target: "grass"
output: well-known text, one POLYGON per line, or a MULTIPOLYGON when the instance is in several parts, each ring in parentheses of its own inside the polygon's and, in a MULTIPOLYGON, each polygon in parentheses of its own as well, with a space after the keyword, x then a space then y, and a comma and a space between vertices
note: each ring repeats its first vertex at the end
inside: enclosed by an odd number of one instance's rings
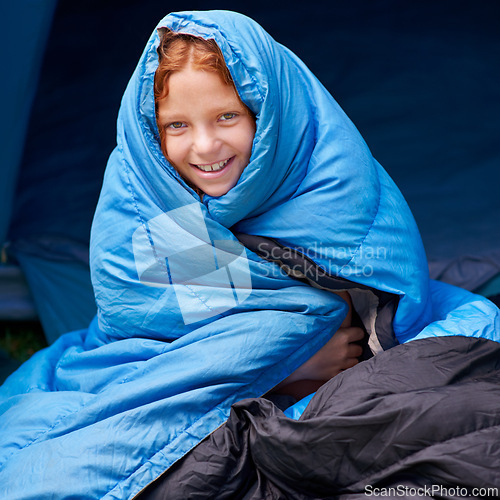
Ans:
POLYGON ((0 350, 3 350, 11 358, 21 363, 27 360, 37 351, 47 346, 47 344, 41 324, 37 322, 0 322, 0 350))

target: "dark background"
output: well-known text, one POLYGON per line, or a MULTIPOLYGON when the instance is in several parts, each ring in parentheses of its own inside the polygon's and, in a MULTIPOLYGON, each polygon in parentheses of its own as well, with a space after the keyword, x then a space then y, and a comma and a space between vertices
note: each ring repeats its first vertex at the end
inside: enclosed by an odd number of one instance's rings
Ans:
POLYGON ((327 87, 360 130, 375 156, 394 178, 409 201, 421 228, 430 258, 443 258, 477 251, 478 239, 483 248, 499 246, 498 230, 493 233, 491 212, 499 209, 493 204, 499 181, 498 155, 500 50, 499 23, 500 6, 498 1, 428 1, 364 0, 317 2, 172 2, 123 0, 119 1, 58 1, 30 122, 11 230, 11 240, 37 232, 63 233, 86 239, 104 168, 115 139, 115 122, 121 95, 146 42, 158 21, 171 10, 227 8, 249 15, 259 22, 273 37, 296 52, 327 87), (457 218, 473 232, 466 238, 456 238, 456 226, 449 221, 457 218), (461 204, 448 203, 453 195, 463 198, 461 204), (471 191, 484 193, 468 199, 463 197, 471 191))

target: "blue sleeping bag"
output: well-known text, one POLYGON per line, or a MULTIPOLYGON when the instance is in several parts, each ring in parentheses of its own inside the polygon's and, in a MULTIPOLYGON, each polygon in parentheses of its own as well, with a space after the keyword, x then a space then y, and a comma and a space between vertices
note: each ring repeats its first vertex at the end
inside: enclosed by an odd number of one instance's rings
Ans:
POLYGON ((327 91, 296 56, 275 41, 253 21, 236 13, 215 11, 170 14, 157 26, 217 40, 241 97, 258 119, 251 160, 236 186, 222 197, 198 196, 162 155, 155 120, 153 81, 157 63, 158 30, 153 33, 124 94, 118 120, 117 146, 110 157, 92 229, 91 266, 98 314, 87 330, 66 334, 48 348, 36 354, 6 381, 0 390, 0 491, 3 499, 79 498, 132 498, 228 419, 231 405, 241 399, 262 396, 301 365, 332 337, 346 315, 347 303, 303 270, 283 265, 289 251, 312 265, 309 272, 335 283, 334 289, 347 289, 370 337, 369 346, 374 353, 391 346, 386 337, 392 334, 393 344, 436 335, 467 335, 499 340, 498 310, 487 300, 452 287, 429 281, 426 259, 416 224, 400 192, 370 152, 359 133, 327 91), (257 244, 253 249, 243 243, 249 238, 257 244))

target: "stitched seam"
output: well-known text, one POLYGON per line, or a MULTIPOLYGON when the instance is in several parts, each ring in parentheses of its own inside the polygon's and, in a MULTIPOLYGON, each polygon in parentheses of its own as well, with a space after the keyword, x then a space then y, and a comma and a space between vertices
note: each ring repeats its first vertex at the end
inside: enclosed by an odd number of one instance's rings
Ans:
MULTIPOLYGON (((370 225, 368 228, 366 233, 362 240, 348 262, 340 269, 340 272, 347 267, 348 267, 355 257, 359 252, 361 247, 365 241, 369 234, 379 213, 381 202, 381 193, 382 189, 380 179, 380 174, 378 166, 376 166, 377 170, 378 188, 378 198, 377 209, 370 225)), ((372 158, 372 162, 374 161, 372 158)))
POLYGON ((55 421, 53 425, 46 429, 40 432, 34 439, 27 443, 23 446, 12 451, 6 459, 4 463, 8 462, 10 458, 16 453, 21 451, 38 442, 40 439, 51 431, 62 422, 66 418, 75 414, 83 409, 88 403, 83 403, 76 409, 59 417, 59 419, 55 421))

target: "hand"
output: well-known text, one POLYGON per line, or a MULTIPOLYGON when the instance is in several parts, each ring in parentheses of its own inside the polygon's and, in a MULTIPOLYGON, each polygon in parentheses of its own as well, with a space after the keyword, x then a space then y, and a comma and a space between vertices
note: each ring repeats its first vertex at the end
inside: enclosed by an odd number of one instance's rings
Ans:
POLYGON ((362 347, 356 343, 362 340, 364 336, 364 332, 361 328, 355 327, 340 327, 326 344, 315 354, 274 389, 273 392, 283 394, 289 394, 299 399, 317 390, 321 385, 341 372, 357 364, 363 351, 362 347))
POLYGON ((285 380, 290 381, 299 380, 303 379, 316 380, 325 382, 345 370, 357 364, 362 353, 362 347, 356 343, 362 340, 364 336, 364 332, 361 328, 355 327, 341 327, 323 347, 285 380))

